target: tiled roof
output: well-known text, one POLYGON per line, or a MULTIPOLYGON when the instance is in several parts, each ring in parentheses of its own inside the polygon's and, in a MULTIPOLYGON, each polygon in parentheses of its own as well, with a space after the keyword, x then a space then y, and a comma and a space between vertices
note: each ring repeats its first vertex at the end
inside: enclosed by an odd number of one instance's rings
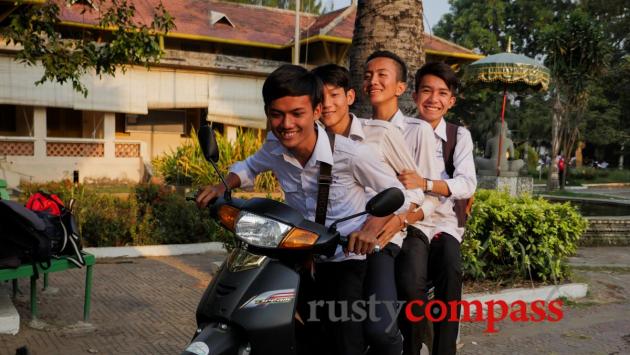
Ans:
MULTIPOLYGON (((291 45, 294 34, 295 12, 291 11, 259 6, 203 0, 180 0, 163 2, 166 8, 175 19, 176 28, 170 32, 169 36, 205 40, 229 41, 246 45, 280 48, 291 45), (226 15, 234 25, 234 27, 224 23, 210 24, 210 11, 220 12, 226 15)), ((353 33, 356 10, 355 5, 318 16, 304 13, 300 14, 302 39, 314 38, 320 36, 333 37, 340 41, 351 41, 353 33)), ((66 23, 96 25, 96 11, 88 11, 83 13, 84 5, 62 6, 60 17, 66 23)), ((425 50, 431 51, 475 55, 473 51, 432 35, 424 34, 425 50)), ((136 8, 136 21, 150 23, 159 0, 131 0, 136 8)))

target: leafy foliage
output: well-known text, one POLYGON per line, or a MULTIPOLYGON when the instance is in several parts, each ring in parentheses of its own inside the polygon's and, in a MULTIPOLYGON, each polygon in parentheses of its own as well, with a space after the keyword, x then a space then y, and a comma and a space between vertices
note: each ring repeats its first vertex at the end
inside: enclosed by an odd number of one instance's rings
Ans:
MULTIPOLYGON (((588 149, 589 154, 604 145, 626 146, 630 138, 630 130, 625 123, 624 113, 630 111, 630 60, 629 3, 625 0, 586 0, 578 1, 556 0, 515 0, 480 3, 470 0, 450 0, 451 13, 445 15, 434 29, 437 35, 486 54, 493 54, 505 50, 508 37, 512 39, 512 51, 542 60, 553 70, 552 89, 548 94, 520 94, 510 96, 506 118, 514 134, 512 138, 516 143, 527 140, 538 145, 559 141, 553 146, 562 147, 564 156, 571 157, 576 140, 586 141, 587 145, 595 145, 596 149, 588 149), (552 109, 558 96, 561 110, 554 111, 564 120, 552 139, 552 109)), ((488 128, 499 116, 497 95, 486 95, 487 89, 482 90, 465 88, 463 96, 452 110, 455 117, 469 125, 475 140, 483 142, 488 128)), ((614 154, 625 154, 621 148, 614 154)))
POLYGON ((77 202, 75 213, 83 241, 85 246, 112 246, 187 243, 228 240, 227 232, 222 228, 218 227, 210 217, 207 209, 199 210, 194 203, 184 201, 184 197, 173 193, 161 186, 150 184, 138 185, 134 191, 126 196, 99 193, 97 188, 81 185, 75 186, 69 181, 41 184, 23 184, 21 187, 23 191, 22 200, 26 200, 31 193, 42 190, 57 194, 67 204, 70 198, 75 198, 77 202))
POLYGON ((158 62, 162 54, 159 43, 159 37, 174 28, 174 21, 161 2, 156 8, 150 25, 134 20, 136 9, 134 4, 124 0, 98 0, 91 2, 97 7, 93 11, 98 14, 98 29, 84 29, 80 38, 71 37, 59 30, 60 20, 60 4, 55 1, 48 1, 41 5, 23 6, 10 15, 10 24, 0 30, 0 35, 9 42, 23 47, 15 57, 20 61, 29 65, 41 64, 44 68, 44 75, 35 84, 41 84, 47 81, 55 81, 62 84, 70 81, 75 90, 87 96, 87 89, 81 82, 81 76, 93 70, 98 75, 104 74, 114 76, 118 67, 124 71, 126 65, 150 65, 158 62), (99 32, 104 29, 111 30, 107 41, 101 41, 99 32))
MULTIPOLYGON (((191 135, 191 139, 182 144, 173 151, 155 159, 153 163, 156 172, 163 176, 167 183, 182 185, 191 185, 196 187, 219 183, 219 178, 210 164, 205 160, 194 129, 191 135)), ((225 136, 215 132, 220 154, 220 159, 217 165, 222 174, 226 174, 233 163, 244 160, 255 153, 263 144, 262 132, 258 131, 239 128, 237 132, 237 139, 233 142, 229 142, 225 136)), ((266 172, 258 176, 255 182, 255 190, 265 192, 275 192, 278 188, 277 182, 271 172, 266 172)))
POLYGON ((480 279, 500 280, 513 279, 528 279, 547 281, 559 281, 567 277, 567 268, 565 258, 575 253, 578 240, 587 228, 587 222, 571 204, 553 204, 541 198, 534 198, 528 195, 517 197, 510 197, 508 193, 491 190, 477 190, 471 218, 468 222, 462 246, 462 254, 465 277, 475 280, 480 279))

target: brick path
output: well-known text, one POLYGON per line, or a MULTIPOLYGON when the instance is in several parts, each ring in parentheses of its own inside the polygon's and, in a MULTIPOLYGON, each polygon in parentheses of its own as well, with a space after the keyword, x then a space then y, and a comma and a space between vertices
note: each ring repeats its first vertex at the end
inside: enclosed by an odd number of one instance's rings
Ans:
MULTIPOLYGON (((39 321, 31 324, 29 305, 29 283, 27 279, 20 280, 21 295, 14 302, 21 317, 20 331, 16 336, 0 335, 0 355, 13 355, 18 347, 27 345, 32 354, 177 354, 185 347, 195 329, 194 316, 197 304, 210 279, 210 271, 216 269, 214 262, 223 260, 223 254, 209 254, 147 258, 109 259, 98 260, 94 270, 94 278, 90 324, 82 323, 84 270, 74 270, 51 274, 50 281, 51 292, 39 293, 39 321)), ((38 286, 43 287, 41 279, 38 286)))
MULTIPOLYGON (((223 260, 223 254, 208 254, 153 258, 107 259, 96 260, 90 325, 78 321, 82 318, 84 272, 80 269, 51 274, 50 285, 58 289, 57 293, 40 294, 40 319, 45 323, 43 329, 36 329, 30 323, 28 280, 21 280, 20 285, 22 293, 15 302, 21 317, 21 329, 17 336, 0 335, 0 355, 13 355, 16 348, 27 344, 32 354, 178 354, 186 345, 195 329, 194 313, 199 299, 210 279, 210 273, 217 267, 212 263, 223 260)), ((498 324, 499 333, 493 335, 483 334, 484 324, 465 324, 462 328, 462 347, 459 354, 520 354, 543 353, 568 354, 630 354, 630 247, 611 248, 581 248, 572 263, 583 268, 575 270, 577 280, 590 284, 589 296, 574 303, 565 309, 565 320, 555 323, 516 323, 504 321, 498 324), (616 268, 601 267, 603 260, 616 268), (596 266, 591 269, 583 267, 596 266)))

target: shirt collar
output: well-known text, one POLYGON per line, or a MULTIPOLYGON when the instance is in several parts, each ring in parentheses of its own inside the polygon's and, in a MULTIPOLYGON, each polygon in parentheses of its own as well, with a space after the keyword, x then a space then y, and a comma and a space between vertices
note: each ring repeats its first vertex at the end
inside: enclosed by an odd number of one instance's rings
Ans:
MULTIPOLYGON (((318 133, 316 144, 313 152, 307 164, 308 165, 312 162, 318 162, 316 161, 327 163, 331 165, 333 164, 333 157, 328 136, 325 130, 318 125, 315 125, 318 133)), ((278 140, 272 132, 268 132, 267 140, 273 141, 277 145, 272 148, 270 152, 275 155, 282 155, 286 161, 296 166, 301 167, 297 160, 278 140)))
POLYGON ((326 163, 332 165, 333 163, 333 154, 331 149, 330 142, 328 135, 324 129, 317 125, 318 135, 317 140, 314 151, 309 161, 317 161, 326 163))
POLYGON ((396 126, 403 131, 405 130, 405 122, 406 116, 400 111, 402 110, 398 110, 390 120, 390 122, 394 124, 396 126))
POLYGON ((354 115, 355 114, 350 113, 351 124, 350 127, 348 138, 352 140, 359 141, 364 141, 365 139, 365 134, 361 123, 359 118, 354 115))
POLYGON ((434 130, 434 133, 441 139, 446 142, 447 140, 446 127, 446 123, 444 119, 445 118, 441 118, 439 123, 434 130))

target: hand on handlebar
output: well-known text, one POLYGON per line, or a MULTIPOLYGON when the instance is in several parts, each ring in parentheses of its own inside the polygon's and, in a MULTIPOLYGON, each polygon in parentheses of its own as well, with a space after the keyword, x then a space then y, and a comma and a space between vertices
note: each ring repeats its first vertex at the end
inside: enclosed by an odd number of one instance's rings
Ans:
POLYGON ((197 195, 195 200, 199 208, 203 208, 207 207, 209 203, 224 194, 225 190, 225 186, 222 184, 216 184, 218 185, 207 186, 200 190, 197 195))
POLYGON ((394 236, 404 228, 404 222, 401 222, 401 217, 397 215, 391 216, 379 232, 377 238, 377 242, 382 250, 391 240, 394 236))
POLYGON ((348 241, 348 245, 345 252, 347 256, 350 252, 360 255, 368 254, 373 252, 375 247, 377 244, 377 240, 374 233, 370 233, 363 231, 355 231, 350 234, 348 241))

